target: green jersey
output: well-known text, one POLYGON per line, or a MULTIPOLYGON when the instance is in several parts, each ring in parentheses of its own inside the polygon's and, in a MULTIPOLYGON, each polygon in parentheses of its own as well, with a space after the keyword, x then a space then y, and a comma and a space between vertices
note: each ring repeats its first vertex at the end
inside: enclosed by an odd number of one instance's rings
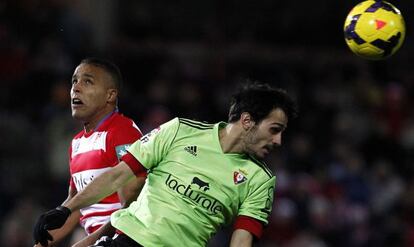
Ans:
POLYGON ((275 183, 275 178, 264 164, 245 154, 223 153, 219 140, 219 129, 225 127, 227 123, 208 124, 180 118, 175 118, 149 133, 133 144, 128 150, 142 165, 148 169, 148 175, 145 185, 136 201, 131 204, 129 208, 120 210, 112 214, 111 224, 139 243, 144 246, 205 246, 214 233, 222 226, 232 223, 235 218, 240 215, 252 217, 266 224, 272 205, 275 183))

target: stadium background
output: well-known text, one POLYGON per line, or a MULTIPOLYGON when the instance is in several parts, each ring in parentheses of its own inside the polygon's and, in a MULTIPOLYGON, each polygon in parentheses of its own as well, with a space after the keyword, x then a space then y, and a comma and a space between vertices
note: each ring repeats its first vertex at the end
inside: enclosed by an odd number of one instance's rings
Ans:
MULTIPOLYGON (((345 45, 342 30, 345 16, 358 1, 270 1, 216 1, 176 1, 44 0, 5 0, 0 3, 0 233, 1 245, 11 247, 30 246, 33 223, 39 214, 63 201, 67 194, 68 169, 67 164, 67 148, 72 136, 82 127, 71 119, 69 99, 70 77, 80 59, 89 56, 107 57, 119 65, 126 81, 120 104, 121 111, 132 117, 144 132, 175 116, 211 121, 226 120, 229 94, 241 79, 248 78, 268 82, 285 88, 299 100, 301 111, 300 117, 288 127, 281 152, 269 158, 269 164, 277 176, 277 191, 271 221, 259 246, 414 246, 414 113, 412 109, 414 95, 413 46, 413 3, 409 1, 391 1, 403 12, 407 25, 407 38, 400 51, 387 61, 369 62, 352 55, 345 45)), ((210 246, 225 246, 228 240, 224 229, 212 242, 210 246)))

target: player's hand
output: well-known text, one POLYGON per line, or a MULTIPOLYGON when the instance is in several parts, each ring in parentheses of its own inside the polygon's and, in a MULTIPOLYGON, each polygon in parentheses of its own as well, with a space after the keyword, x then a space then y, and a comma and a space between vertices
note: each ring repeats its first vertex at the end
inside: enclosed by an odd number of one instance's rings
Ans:
POLYGON ((69 216, 70 216, 71 212, 69 208, 62 206, 60 206, 55 209, 49 211, 41 215, 38 220, 34 228, 33 236, 34 238, 35 244, 39 243, 44 246, 48 246, 48 240, 53 240, 53 237, 49 234, 48 230, 51 230, 59 228, 63 226, 69 216))

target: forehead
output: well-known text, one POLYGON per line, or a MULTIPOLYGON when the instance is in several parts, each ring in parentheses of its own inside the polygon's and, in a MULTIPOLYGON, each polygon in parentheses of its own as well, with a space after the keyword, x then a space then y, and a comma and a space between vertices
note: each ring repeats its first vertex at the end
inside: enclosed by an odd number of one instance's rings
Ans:
POLYGON ((279 108, 275 108, 277 109, 273 109, 262 121, 262 124, 271 125, 277 125, 285 127, 287 126, 288 120, 286 113, 281 109, 279 108))
POLYGON ((102 68, 98 66, 91 64, 87 64, 83 63, 79 65, 75 68, 74 75, 88 75, 97 77, 98 76, 108 76, 108 73, 102 68))

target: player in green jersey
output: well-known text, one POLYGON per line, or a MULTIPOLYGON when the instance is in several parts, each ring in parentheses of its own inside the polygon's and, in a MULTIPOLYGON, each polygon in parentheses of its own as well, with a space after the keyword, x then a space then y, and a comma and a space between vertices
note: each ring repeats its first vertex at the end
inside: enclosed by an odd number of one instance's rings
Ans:
POLYGON ((281 145, 283 132, 287 126, 288 120, 296 116, 296 102, 282 89, 274 89, 267 85, 255 83, 245 86, 232 97, 228 123, 222 122, 210 124, 179 118, 175 118, 149 133, 133 144, 117 166, 97 178, 81 192, 58 208, 45 213, 44 224, 39 226, 47 230, 61 227, 72 211, 90 205, 111 193, 131 179, 142 170, 148 170, 148 176, 144 187, 136 201, 127 208, 113 213, 111 219, 112 225, 121 231, 121 235, 113 240, 108 246, 184 246, 205 246, 221 226, 233 223, 234 229, 231 239, 230 246, 251 246, 255 238, 260 238, 263 226, 267 224, 272 205, 275 185, 275 178, 262 160, 272 150, 281 145))

